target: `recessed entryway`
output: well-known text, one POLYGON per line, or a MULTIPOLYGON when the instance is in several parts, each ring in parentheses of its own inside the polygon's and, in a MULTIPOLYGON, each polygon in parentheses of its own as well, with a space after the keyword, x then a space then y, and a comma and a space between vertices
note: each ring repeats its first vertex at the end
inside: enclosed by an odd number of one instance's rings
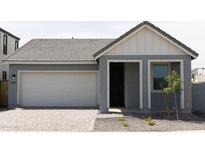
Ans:
POLYGON ((110 107, 124 107, 124 64, 122 63, 110 63, 110 107))
POLYGON ((108 110, 112 108, 118 108, 127 110, 128 109, 139 110, 143 108, 143 93, 142 82, 143 84, 142 75, 142 61, 140 60, 108 60, 107 63, 107 102, 108 110))

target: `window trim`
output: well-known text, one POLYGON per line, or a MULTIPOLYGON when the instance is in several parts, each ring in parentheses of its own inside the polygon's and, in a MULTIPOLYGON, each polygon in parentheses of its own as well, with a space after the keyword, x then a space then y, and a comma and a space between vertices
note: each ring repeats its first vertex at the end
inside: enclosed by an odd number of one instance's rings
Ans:
MULTIPOLYGON (((151 64, 155 62, 170 62, 172 64, 174 62, 179 62, 180 64, 180 76, 182 80, 181 83, 181 88, 184 89, 185 89, 184 78, 185 80, 184 72, 186 69, 184 67, 185 64, 184 59, 179 58, 173 59, 167 58, 169 59, 160 58, 162 59, 148 59, 147 63, 148 67, 147 81, 148 83, 148 109, 151 109, 152 108, 151 91, 151 64)), ((180 108, 183 109, 185 108, 185 95, 184 97, 185 93, 184 90, 182 90, 180 100, 180 108)))
POLYGON ((7 71, 2 71, 2 81, 4 81, 4 82, 7 81, 7 71), (4 72, 5 74, 5 81, 4 79, 4 72))
POLYGON ((154 75, 153 76, 154 72, 153 66, 156 65, 167 65, 168 67, 168 74, 172 73, 171 72, 171 63, 167 62, 153 62, 155 63, 151 63, 151 92, 156 93, 162 93, 162 90, 155 90, 154 87, 153 79, 154 75))

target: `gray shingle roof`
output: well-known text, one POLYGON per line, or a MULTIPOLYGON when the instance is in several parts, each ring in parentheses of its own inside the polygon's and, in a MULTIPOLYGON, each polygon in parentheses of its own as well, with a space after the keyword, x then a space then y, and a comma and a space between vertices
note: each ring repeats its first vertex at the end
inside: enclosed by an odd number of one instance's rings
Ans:
POLYGON ((71 61, 94 60, 93 54, 95 53, 105 46, 110 43, 114 39, 33 39, 27 43, 14 53, 8 56, 5 60, 6 61, 23 61, 27 62, 30 61, 34 61, 39 62, 37 61, 46 62, 56 62, 71 61))
POLYGON ((144 21, 121 36, 119 38, 115 39, 34 39, 30 41, 14 53, 7 57, 4 61, 8 61, 31 62, 55 62, 84 61, 82 60, 90 61, 94 61, 97 56, 101 54, 106 50, 111 47, 124 38, 144 25, 147 25, 151 27, 180 46, 185 49, 192 55, 192 59, 193 59, 198 56, 198 53, 197 53, 193 50, 170 35, 157 27, 151 23, 147 21, 144 21))

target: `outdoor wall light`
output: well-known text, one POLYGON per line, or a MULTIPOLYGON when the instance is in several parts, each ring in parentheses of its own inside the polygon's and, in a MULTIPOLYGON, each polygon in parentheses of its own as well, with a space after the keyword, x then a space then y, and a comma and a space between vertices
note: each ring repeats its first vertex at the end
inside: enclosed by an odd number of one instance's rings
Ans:
POLYGON ((15 80, 16 79, 16 75, 14 73, 12 76, 12 80, 15 80))

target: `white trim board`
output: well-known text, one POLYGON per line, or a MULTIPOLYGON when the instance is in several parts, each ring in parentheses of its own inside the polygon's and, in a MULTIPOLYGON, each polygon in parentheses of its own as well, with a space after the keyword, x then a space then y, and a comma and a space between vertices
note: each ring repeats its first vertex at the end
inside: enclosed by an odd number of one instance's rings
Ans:
MULTIPOLYGON (((68 72, 72 73, 76 73, 74 72, 79 73, 77 72, 81 73, 86 72, 84 73, 89 72, 96 72, 97 74, 97 89, 99 89, 99 70, 18 70, 17 73, 17 86, 16 84, 17 88, 17 105, 21 105, 19 103, 19 97, 20 85, 19 87, 20 81, 20 74, 23 73, 27 73, 32 72, 30 73, 34 72, 39 73, 37 72, 42 73, 40 72, 50 73, 54 72, 55 74, 55 72, 58 73, 58 72, 61 73, 61 72, 64 73, 68 72)), ((99 91, 96 91, 97 98, 96 102, 98 103, 99 97, 99 91)))
POLYGON ((39 62, 41 61, 37 62, 28 62, 20 61, 22 62, 16 61, 3 61, 3 63, 10 64, 23 64, 21 65, 26 64, 37 64, 35 65, 42 64, 97 64, 97 62, 95 61, 72 61, 68 62, 70 61, 66 62, 61 61, 63 62, 39 62))
POLYGON ((139 67, 140 71, 139 70, 140 78, 139 76, 140 80, 140 109, 143 109, 143 73, 142 60, 125 60, 121 59, 113 60, 115 59, 111 59, 107 60, 107 106, 109 110, 110 106, 110 76, 109 78, 110 74, 110 63, 112 62, 116 62, 116 63, 120 62, 124 62, 124 63, 128 62, 133 63, 139 63, 139 67))
POLYGON ((64 72, 62 73, 67 72, 99 72, 99 70, 19 70, 17 71, 21 73, 24 72, 37 72, 42 73, 40 72, 44 73, 43 72, 49 73, 48 72, 54 73, 53 72, 55 73, 56 72, 64 72))
POLYGON ((184 63, 183 59, 156 59, 152 60, 148 60, 148 109, 151 109, 151 75, 150 77, 151 73, 151 63, 154 62, 180 62, 180 75, 182 79, 181 84, 182 91, 181 96, 181 109, 184 109, 184 80, 183 82, 184 76, 184 63))

